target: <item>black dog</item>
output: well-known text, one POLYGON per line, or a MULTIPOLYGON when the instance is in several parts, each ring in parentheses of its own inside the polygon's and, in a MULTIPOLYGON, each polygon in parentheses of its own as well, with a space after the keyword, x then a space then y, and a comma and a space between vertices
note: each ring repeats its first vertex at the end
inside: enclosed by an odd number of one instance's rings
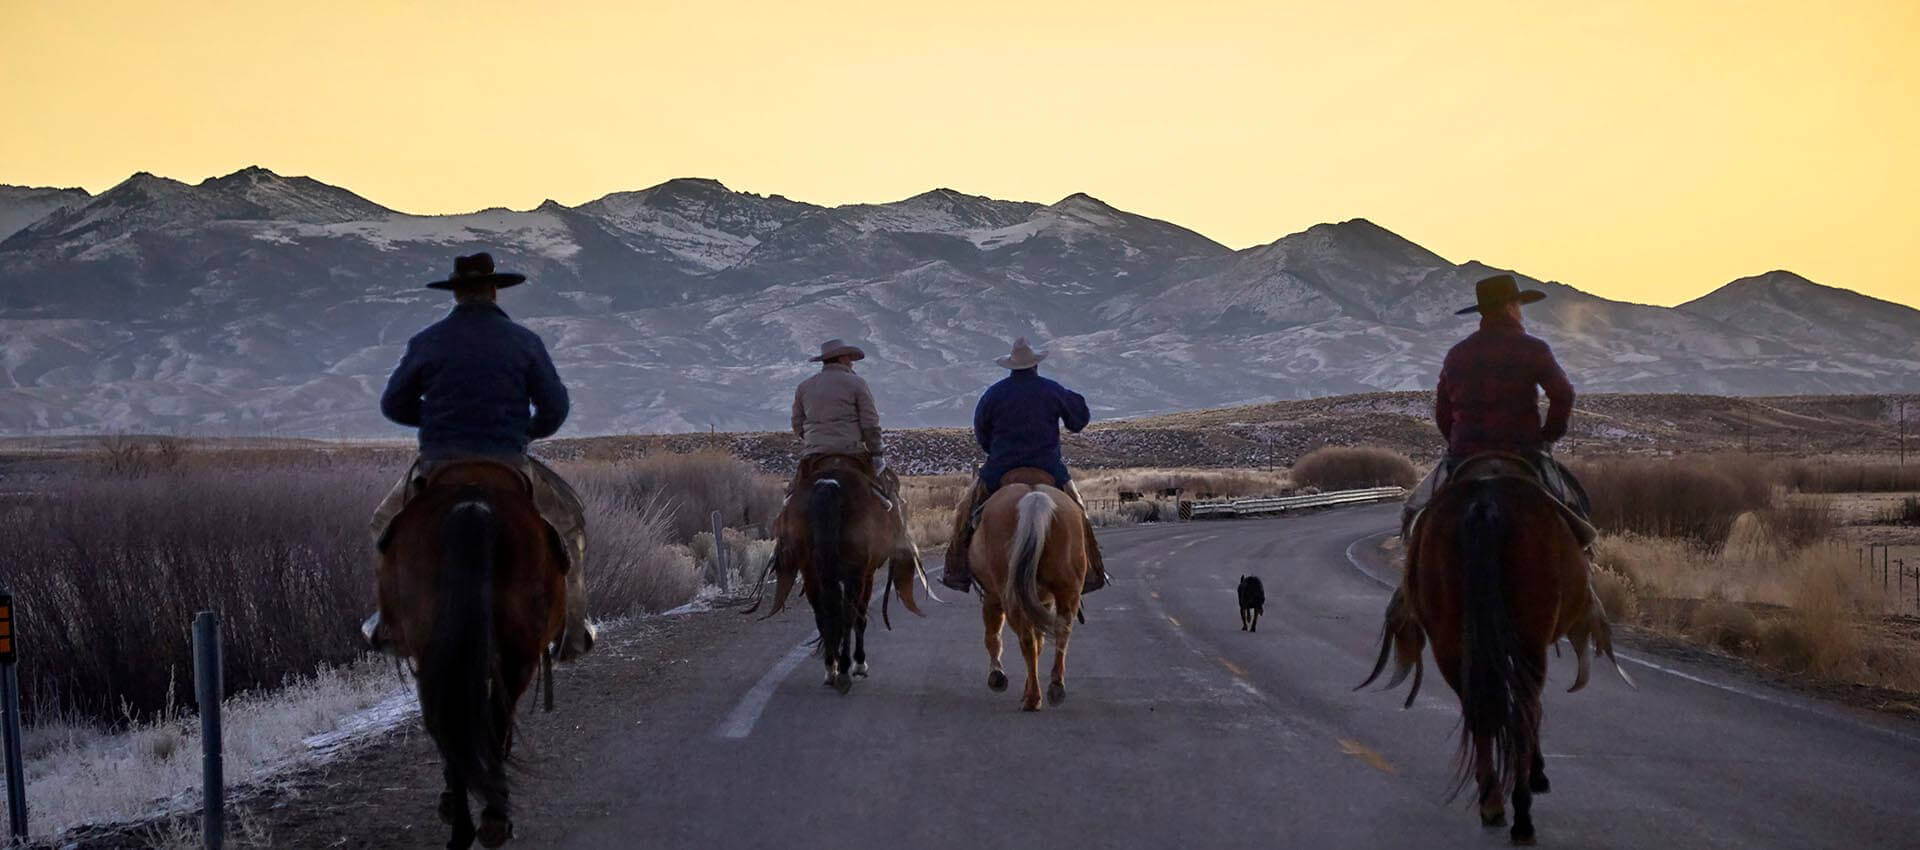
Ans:
POLYGON ((1263 585, 1260 578, 1253 576, 1241 576, 1237 590, 1243 631, 1256 632, 1258 620, 1263 611, 1265 597, 1263 585))

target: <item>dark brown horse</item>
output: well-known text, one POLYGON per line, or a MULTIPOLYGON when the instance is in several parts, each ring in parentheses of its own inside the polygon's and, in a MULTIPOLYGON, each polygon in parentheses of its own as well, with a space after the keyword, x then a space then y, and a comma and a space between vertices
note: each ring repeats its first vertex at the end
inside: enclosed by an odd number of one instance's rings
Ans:
POLYGON ((889 581, 909 611, 921 614, 913 595, 913 584, 920 571, 917 552, 896 540, 896 520, 889 512, 905 508, 880 495, 871 465, 846 455, 807 460, 779 520, 780 555, 773 566, 779 576, 771 616, 782 610, 797 575, 801 577, 804 594, 813 608, 826 670, 825 683, 847 694, 854 676, 867 677, 869 669, 863 640, 877 573, 882 565, 889 565, 889 581))
POLYGON ((1505 823, 1503 798, 1510 794, 1515 814, 1510 837, 1515 844, 1535 843, 1531 796, 1549 791, 1539 739, 1548 648, 1564 636, 1572 642, 1580 664, 1573 691, 1587 684, 1589 640, 1611 659, 1613 655, 1607 622, 1589 590, 1587 557, 1556 501, 1536 483, 1529 463, 1515 455, 1491 454, 1470 458, 1435 497, 1412 533, 1403 585, 1388 604, 1379 658, 1363 687, 1381 674, 1391 653, 1397 666, 1389 688, 1414 672, 1414 682, 1406 703, 1410 707, 1422 681, 1421 650, 1430 641, 1436 665, 1459 698, 1464 721, 1458 756, 1460 788, 1475 778, 1482 824, 1495 827, 1505 823))
POLYGON ((1042 702, 1037 669, 1044 636, 1052 636, 1055 650, 1047 697, 1054 706, 1065 700, 1065 663, 1074 617, 1078 613, 1083 585, 1089 567, 1083 511, 1068 494, 1052 485, 1053 477, 1043 470, 1025 468, 1007 472, 1001 486, 985 504, 969 555, 983 595, 982 611, 986 649, 990 658, 989 687, 998 692, 1009 686, 1001 661, 1003 624, 1010 625, 1026 663, 1027 673, 1022 710, 1038 711, 1042 702))
POLYGON ((432 474, 423 492, 394 520, 378 573, 380 612, 393 640, 415 673, 424 723, 443 759, 446 785, 438 812, 453 829, 448 848, 469 848, 476 837, 489 849, 505 843, 513 834, 506 770, 514 737, 514 710, 550 645, 564 629, 564 562, 556 541, 535 508, 528 483, 517 470, 487 461, 448 465, 432 474), (481 822, 476 830, 469 804, 470 793, 482 802, 481 822))

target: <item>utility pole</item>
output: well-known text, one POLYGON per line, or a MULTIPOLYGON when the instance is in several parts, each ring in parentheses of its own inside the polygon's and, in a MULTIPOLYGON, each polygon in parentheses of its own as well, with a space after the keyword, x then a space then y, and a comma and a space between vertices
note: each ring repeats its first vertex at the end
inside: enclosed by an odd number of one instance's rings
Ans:
POLYGON ((1904 467, 1906 448, 1906 420, 1905 413, 1907 401, 1904 397, 1900 401, 1900 465, 1904 467))

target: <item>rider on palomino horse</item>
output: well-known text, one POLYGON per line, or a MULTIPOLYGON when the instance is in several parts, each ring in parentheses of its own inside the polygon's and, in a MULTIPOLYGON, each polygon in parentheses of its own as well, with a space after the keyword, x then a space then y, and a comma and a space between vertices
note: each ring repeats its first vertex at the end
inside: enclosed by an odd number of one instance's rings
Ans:
POLYGON ((868 383, 853 371, 853 363, 866 357, 861 349, 834 338, 822 344, 820 354, 809 359, 822 364, 821 371, 802 382, 796 390, 792 408, 791 427, 802 442, 801 455, 789 493, 799 492, 799 487, 815 472, 821 460, 836 456, 850 457, 869 466, 882 495, 892 504, 900 550, 914 550, 898 491, 898 475, 886 467, 878 412, 868 383))
POLYGON ((1482 452, 1508 452, 1530 461, 1544 487, 1580 519, 1573 527, 1584 546, 1592 543, 1588 496, 1570 472, 1549 454, 1550 445, 1566 434, 1575 392, 1547 343, 1524 332, 1520 307, 1546 298, 1539 290, 1520 291, 1513 276, 1501 273, 1476 283, 1477 304, 1458 311, 1459 315, 1480 313, 1480 329, 1452 348, 1445 358, 1436 394, 1435 421, 1448 446, 1447 455, 1411 493, 1402 513, 1402 538, 1408 540, 1420 513, 1463 461, 1482 452), (1550 406, 1543 426, 1539 416, 1537 387, 1546 391, 1550 406))
MULTIPOLYGON (((970 590, 973 578, 968 551, 980 508, 1000 485, 1002 477, 1012 470, 1029 466, 1052 474, 1060 488, 1084 509, 1084 503, 1073 484, 1061 454, 1059 429, 1063 424, 1069 432, 1078 433, 1090 423, 1090 413, 1085 398, 1038 374, 1037 367, 1048 354, 1034 351, 1025 338, 1019 338, 1010 356, 995 361, 1012 373, 988 389, 976 406, 974 425, 975 438, 988 457, 968 497, 957 508, 941 583, 962 593, 970 590)), ((1082 593, 1090 593, 1105 586, 1108 578, 1089 519, 1085 536, 1090 564, 1082 593)))
MULTIPOLYGON (((457 462, 491 461, 516 469, 530 483, 535 506, 560 540, 567 561, 566 627, 558 659, 571 660, 591 650, 595 634, 586 619, 584 506, 576 492, 550 467, 526 454, 530 441, 553 435, 569 413, 569 397, 539 336, 512 321, 496 304, 497 291, 524 282, 525 275, 495 272, 490 254, 457 257, 453 277, 426 286, 453 292, 457 304, 449 315, 410 338, 403 358, 392 375, 381 400, 382 413, 393 422, 419 429, 419 456, 378 508, 370 525, 376 548, 384 550, 392 520, 421 492, 435 470, 457 462)), ((390 647, 377 611, 363 626, 363 632, 376 650, 390 647)))

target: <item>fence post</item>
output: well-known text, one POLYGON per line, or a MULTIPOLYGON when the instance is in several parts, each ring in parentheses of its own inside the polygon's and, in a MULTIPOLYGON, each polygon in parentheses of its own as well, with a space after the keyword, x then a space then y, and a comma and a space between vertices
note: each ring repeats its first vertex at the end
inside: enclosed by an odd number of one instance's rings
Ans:
POLYGON ((224 839, 224 771, 221 726, 221 700, 223 693, 223 656, 218 615, 210 610, 197 613, 193 628, 194 667, 197 699, 201 723, 203 758, 203 839, 205 847, 214 850, 222 847, 224 839))
POLYGON ((728 570, 723 521, 720 511, 716 510, 711 513, 711 523, 714 540, 714 558, 715 568, 718 572, 717 583, 722 591, 729 594, 732 590, 730 570, 728 570))
POLYGON ((10 592, 0 589, 0 726, 4 726, 4 755, 10 835, 16 842, 24 842, 28 835, 20 706, 21 695, 17 672, 17 652, 13 600, 10 592))

